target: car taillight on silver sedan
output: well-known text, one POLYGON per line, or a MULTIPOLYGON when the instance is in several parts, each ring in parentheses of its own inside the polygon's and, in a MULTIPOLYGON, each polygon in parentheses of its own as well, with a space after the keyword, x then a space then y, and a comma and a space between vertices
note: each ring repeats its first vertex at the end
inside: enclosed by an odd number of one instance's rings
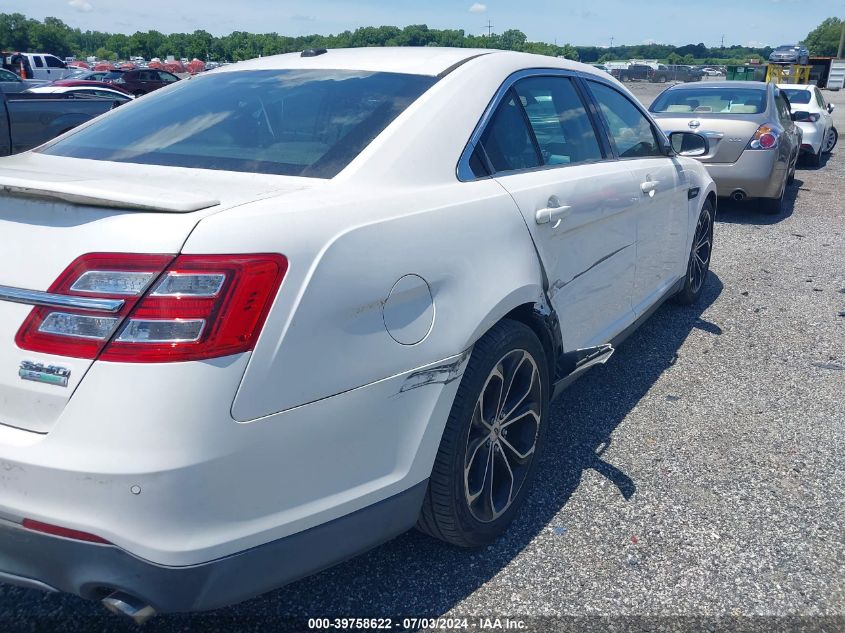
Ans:
POLYGON ((280 284, 287 270, 287 259, 279 254, 239 255, 151 255, 119 253, 94 253, 81 256, 70 265, 50 287, 49 292, 61 295, 112 300, 111 310, 35 307, 17 332, 16 343, 22 349, 57 355, 122 362, 165 362, 199 360, 239 353, 253 349, 280 284))
POLYGON ((758 150, 761 149, 765 150, 777 148, 780 134, 778 130, 766 124, 759 126, 746 147, 746 149, 758 150))

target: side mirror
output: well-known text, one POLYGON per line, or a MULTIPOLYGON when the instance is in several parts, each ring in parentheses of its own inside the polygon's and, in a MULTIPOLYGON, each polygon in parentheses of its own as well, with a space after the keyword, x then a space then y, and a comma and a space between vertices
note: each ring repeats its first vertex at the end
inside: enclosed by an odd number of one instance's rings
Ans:
POLYGON ((669 136, 672 149, 676 155, 687 157, 694 157, 703 156, 709 153, 709 143, 706 137, 696 133, 690 132, 672 132, 669 136))
POLYGON ((830 103, 827 106, 828 113, 833 113, 835 107, 834 104, 830 103))
POLYGON ((795 113, 793 112, 790 113, 790 118, 792 121, 796 121, 798 120, 795 113))

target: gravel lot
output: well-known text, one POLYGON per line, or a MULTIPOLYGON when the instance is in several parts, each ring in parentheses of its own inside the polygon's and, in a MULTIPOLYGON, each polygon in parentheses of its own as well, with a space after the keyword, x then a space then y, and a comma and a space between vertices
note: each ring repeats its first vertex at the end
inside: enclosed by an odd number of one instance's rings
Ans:
MULTIPOLYGON (((791 621, 790 629, 845 631, 845 243, 845 202, 839 188, 845 177, 845 162, 841 148, 820 169, 800 168, 788 195, 788 212, 776 218, 759 215, 750 204, 720 206, 712 269, 700 307, 664 306, 620 348, 612 360, 575 384, 554 404, 549 443, 535 489, 525 510, 504 539, 481 551, 456 551, 413 531, 355 560, 243 604, 201 617, 158 617, 144 631, 306 629, 302 616, 437 617, 478 617, 568 616, 561 620, 527 620, 525 630, 654 627, 669 630, 715 626, 720 617, 722 629, 787 630, 786 620, 758 616, 810 617, 791 621), (575 620, 572 616, 615 616, 605 620, 575 620), (700 616, 704 620, 684 620, 660 616, 700 616)), ((129 630, 134 628, 79 599, 2 586, 0 590, 1 630, 129 630)), ((824 93, 837 107, 838 129, 845 131, 845 93, 824 93)), ((632 89, 647 104, 660 90, 655 85, 637 84, 632 89)))

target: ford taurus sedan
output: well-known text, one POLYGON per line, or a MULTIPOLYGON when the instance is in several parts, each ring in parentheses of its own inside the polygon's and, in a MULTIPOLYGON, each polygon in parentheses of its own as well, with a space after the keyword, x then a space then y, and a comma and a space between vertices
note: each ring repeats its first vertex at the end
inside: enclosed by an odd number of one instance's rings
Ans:
POLYGON ((653 101, 650 110, 666 133, 682 130, 695 130, 709 140, 709 152, 700 158, 716 183, 721 196, 728 196, 737 201, 755 197, 763 213, 778 214, 782 212, 786 186, 793 180, 803 132, 793 122, 788 99, 776 85, 761 82, 725 81, 693 86, 681 84, 668 88, 653 101))
POLYGON ((607 73, 574 62, 519 53, 462 49, 406 48, 307 51, 228 66, 141 98, 32 152, 0 160, 0 454, 4 470, 0 503, 0 579, 25 586, 76 593, 141 621, 156 611, 199 611, 242 600, 352 556, 413 527, 454 545, 472 547, 492 542, 518 513, 532 483, 548 432, 550 400, 579 374, 609 358, 620 341, 669 297, 687 305, 699 299, 711 260, 716 193, 713 182, 694 155, 707 151, 707 139, 687 131, 666 137, 640 104, 607 73))

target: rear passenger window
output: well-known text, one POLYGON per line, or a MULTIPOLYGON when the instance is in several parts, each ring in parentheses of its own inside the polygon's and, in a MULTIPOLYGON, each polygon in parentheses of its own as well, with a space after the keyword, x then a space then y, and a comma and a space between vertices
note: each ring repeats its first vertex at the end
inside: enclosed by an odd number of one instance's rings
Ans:
POLYGON ((526 123, 522 108, 514 92, 510 91, 497 109, 481 138, 481 142, 494 172, 512 171, 537 167, 541 164, 539 155, 526 123))
POLYGON ((658 137, 649 120, 625 95, 610 87, 590 80, 589 85, 608 124, 610 133, 618 154, 620 158, 628 158, 664 156, 658 137))
POLYGON ((599 161, 603 159, 597 136, 583 102, 570 79, 562 77, 533 77, 519 81, 514 88, 525 110, 539 147, 544 165, 563 165, 599 161))
POLYGON ((37 68, 42 68, 44 65, 41 57, 39 56, 34 56, 33 59, 37 68))

